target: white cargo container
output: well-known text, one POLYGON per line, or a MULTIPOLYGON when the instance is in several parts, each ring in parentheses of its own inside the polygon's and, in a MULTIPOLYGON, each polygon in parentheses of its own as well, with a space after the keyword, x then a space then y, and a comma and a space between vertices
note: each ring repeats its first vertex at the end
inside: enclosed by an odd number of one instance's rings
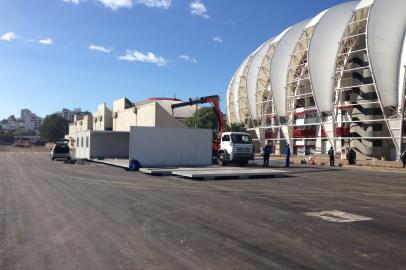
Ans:
POLYGON ((81 159, 113 158, 128 158, 129 154, 129 132, 96 131, 85 131, 81 132, 77 132, 75 140, 76 141, 75 156, 76 158, 81 159))
POLYGON ((148 167, 191 166, 209 166, 212 162, 212 131, 208 129, 171 128, 141 127, 131 127, 130 136, 130 140, 129 157, 139 161, 143 167, 148 167))

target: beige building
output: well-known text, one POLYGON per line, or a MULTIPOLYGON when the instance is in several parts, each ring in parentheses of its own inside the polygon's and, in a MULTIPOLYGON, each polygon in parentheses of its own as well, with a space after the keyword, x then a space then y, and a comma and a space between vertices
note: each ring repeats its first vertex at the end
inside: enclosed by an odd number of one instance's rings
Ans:
POLYGON ((108 131, 113 129, 112 120, 112 112, 106 105, 106 103, 103 103, 98 106, 98 110, 93 115, 93 122, 94 122, 93 126, 93 130, 100 131, 108 131))
POLYGON ((170 105, 181 102, 178 100, 170 99, 155 99, 147 100, 135 103, 131 103, 128 99, 123 98, 113 102, 113 131, 130 131, 130 126, 160 127, 169 127, 186 128, 185 124, 179 120, 187 118, 193 115, 193 108, 181 108, 175 112, 173 117, 170 105))
POLYGON ((74 120, 73 122, 69 124, 69 134, 65 135, 65 139, 66 139, 70 140, 70 144, 73 148, 75 146, 74 141, 75 143, 75 137, 76 133, 89 130, 93 130, 93 116, 92 114, 89 114, 85 115, 76 115, 74 116, 74 120))
POLYGON ((64 137, 71 141, 71 146, 75 148, 75 140, 77 133, 85 131, 103 131, 126 132, 130 132, 131 126, 155 127, 166 128, 188 128, 181 120, 192 116, 196 108, 191 106, 179 108, 172 112, 171 105, 177 103, 182 102, 181 100, 164 98, 154 98, 134 103, 126 98, 122 98, 113 102, 113 106, 110 110, 105 103, 99 104, 97 112, 88 115, 75 117, 75 121, 69 125, 69 134, 64 137))

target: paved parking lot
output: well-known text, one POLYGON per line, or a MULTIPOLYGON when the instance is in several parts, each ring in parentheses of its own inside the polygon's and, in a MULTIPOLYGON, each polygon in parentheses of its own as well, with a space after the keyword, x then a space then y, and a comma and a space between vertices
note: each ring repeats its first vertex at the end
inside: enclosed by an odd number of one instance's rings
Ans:
POLYGON ((406 173, 378 172, 370 170, 292 168, 290 177, 262 179, 213 181, 192 181, 176 177, 155 177, 97 164, 73 165, 50 161, 47 153, 35 152, 0 152, 0 270, 15 269, 198 269, 406 269, 406 173))

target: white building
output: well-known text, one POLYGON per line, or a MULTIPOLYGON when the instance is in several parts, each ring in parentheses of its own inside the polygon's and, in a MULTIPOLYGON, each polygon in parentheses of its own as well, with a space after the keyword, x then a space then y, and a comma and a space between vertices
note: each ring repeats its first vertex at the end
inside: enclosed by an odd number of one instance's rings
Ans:
POLYGON ((22 109, 21 112, 21 120, 23 124, 23 128, 27 130, 37 130, 41 127, 43 122, 43 118, 40 117, 33 113, 28 109, 22 109))
POLYGON ((59 115, 70 123, 74 121, 75 114, 76 115, 84 115, 85 113, 80 110, 82 109, 78 108, 75 108, 73 111, 65 108, 63 108, 62 111, 56 112, 57 115, 59 115))
POLYGON ((21 129, 24 127, 23 124, 20 119, 16 119, 13 114, 12 116, 8 117, 8 119, 5 119, 0 122, 1 128, 2 130, 9 131, 13 131, 21 129))
POLYGON ((290 143, 295 154, 325 154, 331 146, 344 156, 348 149, 352 148, 359 153, 358 157, 370 158, 375 157, 393 160, 406 146, 404 113, 405 109, 406 53, 406 0, 363 0, 344 3, 323 11, 313 18, 294 25, 264 43, 244 60, 230 81, 227 93, 227 117, 229 122, 244 124, 262 146, 267 141, 273 142, 277 153, 281 153, 285 144, 290 143))
POLYGON ((192 116, 196 107, 179 108, 172 114, 171 105, 182 101, 175 99, 154 98, 132 104, 126 97, 113 102, 112 109, 108 108, 105 103, 99 104, 97 112, 81 117, 75 117, 75 121, 69 126, 69 134, 65 137, 70 140, 76 159, 97 159, 109 160, 117 165, 119 159, 122 164, 127 164, 129 159, 136 159, 144 166, 206 166, 212 163, 212 131, 208 129, 189 129, 181 120, 192 116))

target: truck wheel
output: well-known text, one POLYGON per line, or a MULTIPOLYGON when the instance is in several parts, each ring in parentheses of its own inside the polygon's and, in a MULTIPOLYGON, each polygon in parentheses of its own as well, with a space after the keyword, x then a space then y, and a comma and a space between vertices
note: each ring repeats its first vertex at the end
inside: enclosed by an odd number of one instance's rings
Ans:
POLYGON ((226 165, 226 157, 225 153, 219 153, 217 159, 219 165, 224 166, 226 165))

